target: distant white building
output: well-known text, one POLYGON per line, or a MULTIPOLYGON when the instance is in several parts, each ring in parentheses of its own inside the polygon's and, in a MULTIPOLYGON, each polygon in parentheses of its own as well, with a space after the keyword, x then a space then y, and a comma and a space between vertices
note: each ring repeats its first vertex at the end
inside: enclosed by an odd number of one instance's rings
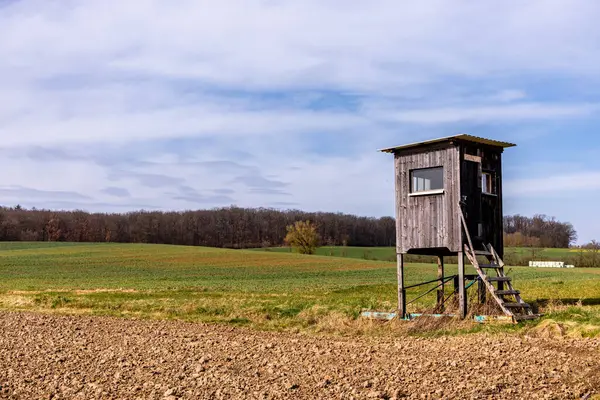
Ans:
POLYGON ((529 264, 530 267, 551 268, 574 268, 574 265, 565 265, 565 263, 561 261, 530 261, 529 264))

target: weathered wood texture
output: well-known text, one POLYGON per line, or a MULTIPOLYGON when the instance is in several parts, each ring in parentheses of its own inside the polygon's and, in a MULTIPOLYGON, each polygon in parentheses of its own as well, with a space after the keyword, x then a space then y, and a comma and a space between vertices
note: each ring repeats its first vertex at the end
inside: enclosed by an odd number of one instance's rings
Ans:
POLYGON ((449 143, 442 146, 429 147, 395 154, 396 188, 397 246, 398 253, 418 252, 419 249, 428 249, 428 254, 440 254, 455 253, 461 250, 461 238, 460 221, 458 221, 460 192, 460 155, 459 146, 449 143), (443 166, 444 182, 444 193, 440 194, 417 196, 410 196, 410 171, 414 169, 435 167, 443 166))
POLYGON ((467 199, 464 212, 470 234, 476 248, 480 248, 484 244, 492 244, 502 258, 503 254, 503 221, 502 198, 502 166, 501 161, 502 149, 471 143, 466 143, 461 146, 462 163, 461 174, 461 195, 467 199), (482 193, 481 173, 490 173, 493 178, 492 182, 493 194, 482 193), (479 158, 479 162, 472 162, 474 156, 479 158))
POLYGON ((397 268, 398 290, 398 315, 401 319, 405 316, 406 312, 406 292, 404 282, 404 254, 397 254, 397 268))
POLYGON ((443 256, 438 256, 437 260, 438 266, 438 278, 440 287, 438 288, 437 295, 437 302, 436 306, 438 307, 440 312, 442 311, 443 304, 445 297, 444 271, 444 260, 443 256))
MULTIPOLYGON (((488 243, 503 252, 502 202, 502 166, 501 162, 502 146, 491 146, 475 141, 457 140, 395 150, 396 220, 398 267, 398 313, 403 316, 406 311, 406 294, 404 282, 404 253, 438 255, 438 280, 443 281, 444 274, 443 255, 458 255, 458 274, 454 280, 454 291, 458 294, 460 316, 464 318, 468 311, 463 243, 468 242, 467 255, 476 268, 480 276, 484 275, 475 258, 488 243), (434 190, 411 195, 411 170, 443 166, 443 191, 439 192, 439 182, 428 186, 418 185, 422 188, 429 187, 434 190), (469 235, 463 233, 463 223, 469 235)), ((510 281, 508 277, 490 277, 485 275, 492 294, 495 297, 492 282, 498 282, 498 290, 503 290, 503 284, 510 281)), ((485 303, 486 288, 481 281, 479 287, 479 301, 485 303)), ((438 306, 444 301, 443 285, 438 292, 438 306)), ((491 247, 484 255, 493 256, 491 247)))
POLYGON ((465 273, 464 252, 458 252, 458 289, 459 309, 459 313, 461 318, 465 318, 468 312, 468 306, 467 301, 468 301, 465 283, 465 273))
POLYGON ((465 218, 475 248, 480 248, 485 244, 492 244, 503 256, 502 197, 502 168, 501 157, 503 149, 475 143, 456 141, 400 151, 395 154, 397 236, 397 252, 404 253, 439 255, 450 255, 461 251, 465 239, 460 226, 459 214, 460 210, 459 202, 463 199, 465 218), (410 196, 410 172, 415 169, 437 167, 444 167, 444 193, 410 196), (482 193, 482 173, 491 173, 493 193, 482 193))

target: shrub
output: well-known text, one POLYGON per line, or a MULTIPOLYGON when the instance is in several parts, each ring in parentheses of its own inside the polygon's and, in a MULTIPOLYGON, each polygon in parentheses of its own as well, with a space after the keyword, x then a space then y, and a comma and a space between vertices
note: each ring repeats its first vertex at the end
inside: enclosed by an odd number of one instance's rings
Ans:
POLYGON ((285 242, 301 254, 314 254, 319 245, 319 237, 316 226, 309 221, 297 221, 297 222, 287 227, 287 234, 285 238, 285 242))

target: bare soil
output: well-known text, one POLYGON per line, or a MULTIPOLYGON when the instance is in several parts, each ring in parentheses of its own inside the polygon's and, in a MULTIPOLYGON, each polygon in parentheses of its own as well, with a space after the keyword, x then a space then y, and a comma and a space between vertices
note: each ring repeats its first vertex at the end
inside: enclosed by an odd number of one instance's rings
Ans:
POLYGON ((62 316, 12 312, 2 312, 0 316, 0 398, 29 399, 153 399, 312 398, 354 399, 371 398, 434 398, 587 399, 600 390, 600 341, 588 339, 556 339, 503 334, 499 335, 478 334, 433 338, 347 338, 253 331, 235 327, 168 321, 146 321, 105 317, 62 316))

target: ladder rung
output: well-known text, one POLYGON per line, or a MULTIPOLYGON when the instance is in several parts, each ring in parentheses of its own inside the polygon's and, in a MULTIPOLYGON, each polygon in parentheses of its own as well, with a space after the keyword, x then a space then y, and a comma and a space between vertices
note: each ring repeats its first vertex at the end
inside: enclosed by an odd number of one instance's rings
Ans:
POLYGON ((504 307, 511 308, 530 308, 531 306, 527 303, 503 303, 504 307))
POLYGON ((461 213, 461 221, 469 240, 469 245, 465 244, 464 249, 468 258, 479 273, 481 278, 486 282, 488 289, 494 296, 497 302, 507 314, 512 315, 515 321, 536 319, 540 316, 537 314, 532 315, 532 306, 522 301, 520 297, 520 291, 513 289, 510 283, 508 283, 509 290, 496 290, 491 282, 499 282, 498 286, 502 286, 500 282, 511 282, 512 278, 505 275, 503 271, 504 264, 495 252, 490 243, 489 247, 484 245, 485 250, 478 250, 474 249, 469 236, 463 214, 461 213), (483 271, 481 271, 487 269, 495 269, 498 276, 489 276, 483 271), (489 262, 480 264, 477 259, 478 256, 485 256, 489 262), (505 300, 502 296, 509 296, 514 294, 515 298, 509 302, 505 302, 505 300))
POLYGON ((479 266, 480 268, 489 269, 497 269, 502 268, 499 265, 495 264, 480 264, 479 266))
POLYGON ((487 280, 491 282, 506 282, 511 281, 511 278, 506 276, 507 277, 487 277, 487 280))
POLYGON ((497 290, 494 292, 498 295, 516 295, 520 294, 520 291, 518 290, 497 290))
POLYGON ((539 314, 533 314, 531 315, 514 315, 515 320, 519 321, 524 320, 532 320, 540 318, 543 315, 539 314))

